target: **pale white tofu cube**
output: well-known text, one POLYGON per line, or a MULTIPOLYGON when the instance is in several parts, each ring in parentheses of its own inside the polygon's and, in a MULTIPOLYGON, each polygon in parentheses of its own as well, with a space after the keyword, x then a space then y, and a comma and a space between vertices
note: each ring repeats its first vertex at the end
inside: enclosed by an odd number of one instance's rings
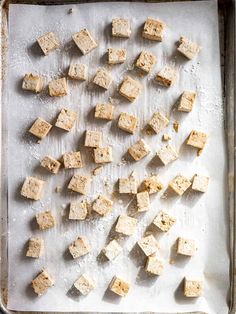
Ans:
POLYGON ((115 231, 118 233, 120 233, 127 236, 133 235, 135 233, 137 225, 137 219, 130 217, 126 215, 120 215, 117 222, 115 227, 115 231))
POLYGON ((74 241, 73 241, 69 248, 68 247, 70 253, 74 259, 77 258, 78 258, 87 254, 91 251, 91 247, 86 237, 79 237, 74 241))
POLYGON ((36 221, 40 230, 44 230, 52 228, 56 225, 56 220, 54 216, 50 210, 42 212, 36 214, 36 221))
POLYGON ((50 172, 54 174, 57 174, 61 165, 61 163, 57 160, 53 158, 50 156, 46 156, 42 159, 41 164, 41 166, 50 172))
POLYGON ((186 256, 193 256, 196 252, 196 245, 195 240, 191 239, 188 239, 180 237, 177 240, 177 254, 183 255, 186 256))
POLYGON ((137 193, 136 198, 137 204, 137 208, 138 212, 141 212, 148 211, 150 206, 150 202, 149 193, 146 191, 142 192, 137 193))
POLYGON ((27 257, 38 258, 43 255, 44 249, 44 240, 40 238, 30 238, 28 244, 28 246, 26 254, 27 257))
POLYGON ((21 189, 21 195, 25 197, 26 198, 34 200, 40 200, 42 196, 44 187, 45 181, 39 179, 34 177, 27 177, 25 180, 21 189))
POLYGON ((192 185, 192 189, 196 191, 204 193, 208 191, 207 190, 209 182, 209 177, 201 175, 196 174, 195 176, 194 174, 192 185))
POLYGON ((148 145, 147 145, 143 139, 140 139, 133 145, 128 149, 128 152, 135 161, 138 161, 142 159, 150 153, 150 149, 148 145))
POLYGON ((149 194, 153 194, 158 192, 162 190, 163 186, 163 185, 160 181, 160 179, 158 175, 152 175, 143 181, 143 185, 145 192, 146 190, 149 194))
POLYGON ((98 131, 87 130, 86 133, 85 138, 85 142, 84 146, 89 147, 95 148, 100 147, 101 147, 102 141, 102 132, 98 131))
POLYGON ((205 147, 207 140, 208 137, 207 134, 196 130, 192 130, 189 136, 187 141, 187 145, 189 145, 199 149, 203 149, 205 147))
POLYGON ((80 64, 71 63, 69 68, 68 75, 71 78, 76 80, 80 80, 83 81, 88 79, 88 66, 85 64, 78 63, 80 64))
POLYGON ((176 222, 176 218, 164 211, 160 211, 153 221, 153 224, 157 227, 162 231, 164 232, 168 232, 175 223, 176 222))
POLYGON ((142 32, 142 36, 147 39, 157 41, 161 41, 163 40, 164 32, 166 25, 165 23, 159 20, 152 18, 149 17, 146 21, 142 32))
POLYGON ((88 275, 85 273, 78 278, 74 284, 74 286, 81 294, 85 296, 89 294, 95 287, 95 283, 93 279, 88 275))
POLYGON ((109 286, 109 289, 114 293, 119 296, 124 297, 128 294, 130 288, 130 284, 124 280, 118 277, 114 276, 109 286))
POLYGON ((48 86, 49 90, 49 95, 52 97, 60 97, 68 95, 69 91, 68 90, 68 86, 67 81, 65 77, 57 79, 56 79, 49 82, 48 86))
POLYGON ((191 182, 189 179, 181 175, 177 175, 169 184, 169 186, 174 192, 180 196, 182 196, 186 190, 190 187, 192 183, 191 182))
POLYGON ((112 19, 112 36, 117 37, 129 38, 131 34, 131 27, 130 22, 128 19, 120 18, 114 18, 116 19, 112 19))
POLYGON ((77 117, 77 113, 67 108, 63 108, 58 116, 56 121, 55 126, 62 129, 66 131, 70 131, 74 125, 76 121, 77 117))
POLYGON ((158 259, 154 256, 148 256, 147 261, 145 267, 145 271, 150 274, 159 276, 163 274, 164 269, 164 265, 162 261, 158 259))
POLYGON ((147 73, 149 73, 152 69, 156 63, 157 62, 157 58, 156 57, 153 53, 145 51, 142 51, 138 58, 136 62, 136 67, 147 73))
POLYGON ((111 212, 113 205, 113 201, 112 201, 106 197, 102 195, 98 195, 100 196, 93 202, 92 209, 97 213, 102 216, 106 216, 107 214, 111 212))
POLYGON ((103 253, 109 261, 111 261, 115 259, 122 251, 123 249, 116 240, 111 240, 102 251, 103 253))
POLYGON ((35 293, 39 296, 43 295, 44 294, 48 291, 48 289, 54 285, 54 280, 50 274, 44 269, 45 270, 41 270, 41 271, 37 276, 37 277, 32 280, 32 286, 35 293))
POLYGON ((193 108, 193 106, 196 100, 196 92, 192 91, 184 91, 180 97, 180 99, 178 103, 178 111, 189 112, 191 112, 193 108))
POLYGON ((188 59, 190 60, 197 56, 198 53, 200 52, 201 48, 197 43, 193 42, 185 37, 181 36, 179 41, 179 45, 177 48, 178 51, 182 54, 188 59))
POLYGON ((142 87, 140 83, 129 76, 127 76, 123 81, 120 87, 119 92, 119 93, 131 102, 135 101, 141 93, 142 87))
POLYGON ((44 55, 48 55, 51 52, 58 48, 59 48, 60 44, 59 40, 56 35, 52 32, 48 32, 37 39, 37 41, 40 47, 44 54, 44 55))
POLYGON ((72 220, 85 220, 87 216, 88 212, 87 203, 84 201, 80 201, 82 202, 71 202, 70 204, 69 215, 69 219, 72 220))
POLYGON ((63 159, 64 167, 67 169, 77 168, 81 168, 83 167, 82 156, 81 158, 81 154, 78 150, 78 152, 69 152, 64 154, 62 158, 63 159))
POLYGON ((122 194, 136 194, 137 192, 137 181, 135 177, 134 176, 130 176, 127 178, 120 178, 119 181, 119 193, 122 194))
POLYGON ((90 33, 87 29, 83 29, 73 35, 72 37, 75 43, 80 50, 84 55, 88 53, 97 47, 98 45, 90 33))
POLYGON ((96 73, 93 79, 93 83, 107 90, 111 85, 113 81, 113 77, 112 77, 111 73, 104 68, 99 68, 96 72, 96 73))
POLYGON ((161 112, 157 112, 155 113, 154 113, 151 119, 148 123, 148 124, 153 130, 156 134, 158 134, 165 128, 166 128, 169 123, 169 121, 161 112))
POLYGON ((185 278, 184 281, 184 295, 187 297, 200 297, 203 293, 203 285, 204 287, 203 281, 202 279, 192 278, 185 278))
POLYGON ((127 50, 125 49, 109 48, 108 49, 108 64, 117 64, 124 63, 126 60, 127 54, 127 50))
POLYGON ((109 120, 113 120, 114 118, 114 106, 112 104, 108 103, 104 104, 102 103, 98 103, 95 108, 95 118, 100 119, 109 120))
POLYGON ((35 75, 31 73, 27 74, 26 73, 23 79, 22 88, 22 89, 35 92, 36 93, 41 92, 43 88, 44 82, 44 81, 43 77, 39 75, 35 75))
POLYGON ((29 130, 29 133, 33 134, 35 136, 40 139, 41 139, 45 138, 51 129, 52 127, 52 125, 43 119, 41 118, 37 118, 29 130))
POLYGON ((154 237, 153 235, 149 235, 142 238, 137 242, 138 246, 142 249, 143 253, 147 256, 149 256, 155 253, 156 253, 159 248, 159 244, 158 243, 154 237))
POLYGON ((170 164, 169 163, 174 161, 178 158, 178 154, 175 149, 174 147, 169 144, 167 145, 162 147, 157 153, 158 158, 159 158, 164 165, 170 164))
POLYGON ((75 174, 71 179, 68 186, 68 189, 81 194, 86 195, 90 192, 91 182, 91 177, 89 176, 77 174, 75 174))
POLYGON ((99 147, 94 149, 94 162, 97 163, 108 163, 112 162, 112 147, 99 147))
POLYGON ((167 65, 166 65, 158 72, 156 77, 155 80, 161 85, 167 87, 172 86, 175 82, 177 78, 177 72, 174 68, 167 65))

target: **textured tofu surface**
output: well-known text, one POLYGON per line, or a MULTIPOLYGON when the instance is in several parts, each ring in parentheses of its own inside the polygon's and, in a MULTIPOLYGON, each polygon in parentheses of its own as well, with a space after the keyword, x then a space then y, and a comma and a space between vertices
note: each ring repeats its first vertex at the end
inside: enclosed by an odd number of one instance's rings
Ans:
POLYGON ((95 115, 94 113, 95 118, 100 119, 109 120, 113 120, 114 118, 114 106, 112 104, 106 103, 98 103, 95 108, 95 115))
POLYGON ((132 115, 128 114, 124 112, 122 112, 119 117, 117 127, 129 133, 133 134, 135 131, 137 127, 138 123, 138 118, 132 115))
POLYGON ((166 65, 159 71, 155 79, 161 85, 167 87, 169 87, 174 84, 177 78, 177 72, 174 68, 167 65, 166 65))
POLYGON ((75 43, 80 50, 84 55, 90 52, 98 46, 98 45, 90 33, 87 29, 82 29, 82 30, 74 34, 72 37, 75 43))
POLYGON ((44 83, 44 80, 42 76, 30 73, 25 75, 23 79, 22 85, 22 89, 30 91, 37 93, 42 91, 44 83))
POLYGON ((133 235, 136 230, 137 224, 137 219, 130 217, 126 215, 120 215, 116 224, 115 229, 116 232, 121 233, 127 236, 133 235))
POLYGON ((163 40, 164 32, 166 26, 165 23, 156 19, 152 18, 149 17, 146 21, 142 32, 142 36, 147 39, 157 41, 161 41, 163 40))
POLYGON ((194 130, 192 130, 189 136, 187 141, 187 145, 189 145, 199 149, 203 149, 205 146, 207 142, 207 134, 200 131, 194 130))
POLYGON ((74 287, 83 295, 88 295, 95 287, 95 283, 93 279, 87 274, 84 273, 78 278, 74 284, 74 287))
POLYGON ((136 80, 132 78, 129 76, 127 76, 123 81, 120 87, 119 92, 119 93, 127 99, 132 102, 136 100, 140 94, 142 89, 142 87, 140 83, 136 80))
POLYGON ((66 131, 70 131, 74 125, 76 121, 77 117, 77 113, 67 108, 63 108, 57 118, 57 120, 55 126, 62 129, 66 131))
POLYGON ((127 178, 120 178, 119 181, 119 193, 122 194, 136 194, 137 192, 137 181, 135 177, 134 176, 130 176, 127 178))
POLYGON ((182 54, 188 59, 190 60, 196 57, 200 51, 201 49, 201 48, 197 43, 193 42, 187 38, 185 37, 180 37, 179 44, 179 45, 177 48, 178 51, 182 54))
POLYGON ((79 202, 72 202, 70 203, 69 214, 69 219, 74 220, 85 220, 88 214, 88 211, 86 202, 82 201, 81 202, 77 201, 79 202))
POLYGON ((163 129, 167 127, 169 123, 169 119, 167 119, 161 112, 158 112, 154 113, 151 119, 148 123, 148 124, 153 130, 156 134, 159 134, 163 129))
POLYGON ((169 231, 176 221, 176 218, 172 216, 166 212, 164 211, 160 211, 153 221, 153 224, 157 227, 162 231, 165 232, 169 231))
POLYGON ((80 64, 71 63, 69 68, 68 75, 71 78, 76 80, 80 80, 82 81, 87 80, 88 76, 88 66, 85 64, 78 63, 80 64))
POLYGON ((117 37, 122 37, 126 38, 130 37, 131 33, 131 25, 129 20, 128 19, 120 18, 116 18, 112 19, 112 36, 117 37))
POLYGON ((53 97, 59 97, 68 95, 69 92, 66 78, 65 77, 50 81, 48 86, 49 88, 49 95, 53 97))
POLYGON ((203 280, 200 279, 186 278, 184 280, 184 295, 187 297, 200 297, 203 293, 203 280))
POLYGON ((28 242, 28 246, 26 254, 27 257, 38 258, 43 255, 44 249, 44 240, 40 238, 32 238, 34 237, 30 238, 28 242))
POLYGON ((129 283, 124 280, 120 278, 115 276, 112 280, 109 286, 109 289, 116 294, 122 297, 126 296, 128 294, 130 287, 129 283))
POLYGON ((40 296, 46 293, 48 289, 54 285, 54 280, 50 274, 45 270, 42 270, 37 276, 37 277, 32 280, 32 286, 35 293, 39 296, 40 296))
POLYGON ((40 139, 41 139, 45 138, 51 129, 52 127, 52 125, 43 119, 41 118, 37 118, 35 122, 33 124, 29 130, 29 133, 33 134, 35 136, 40 139))
POLYGON ((180 196, 182 196, 186 190, 190 187, 192 183, 191 182, 189 179, 181 175, 177 175, 169 184, 169 186, 174 192, 180 196))
POLYGON ((191 112, 193 108, 194 104, 196 100, 196 96, 197 96, 196 92, 192 91, 184 91, 181 95, 180 99, 178 103, 178 110, 180 111, 187 112, 191 112))
POLYGON ((113 81, 113 78, 110 72, 103 68, 99 68, 101 69, 98 69, 93 79, 93 83, 105 89, 109 89, 113 81))
POLYGON ((145 190, 146 191, 150 194, 156 193, 162 190, 163 186, 158 175, 152 175, 143 181, 143 185, 145 190))
POLYGON ((81 158, 81 154, 78 150, 78 152, 68 152, 63 155, 63 163, 65 168, 68 169, 77 168, 81 168, 83 167, 82 156, 81 158))
POLYGON ((153 235, 149 235, 142 238, 137 242, 139 246, 142 250, 145 255, 148 256, 152 255, 152 254, 156 253, 159 248, 159 244, 158 243, 153 235))
POLYGON ((125 49, 109 48, 108 49, 108 64, 117 64, 122 63, 126 61, 127 54, 127 50, 125 49))
POLYGON ((164 263, 160 260, 158 259, 154 256, 148 256, 145 267, 145 271, 150 274, 153 275, 157 275, 159 276, 163 274, 164 268, 164 263))
POLYGON ((40 200, 42 196, 45 181, 38 179, 34 177, 27 177, 25 180, 21 189, 21 195, 25 197, 26 198, 34 200, 40 200))
POLYGON ((73 241, 71 245, 69 247, 69 251, 73 258, 78 258, 89 253, 91 251, 91 247, 86 237, 79 237, 74 241, 73 241))
POLYGON ((104 216, 108 214, 112 209, 113 203, 113 201, 106 197, 102 195, 98 195, 100 196, 94 201, 92 208, 95 212, 102 216, 104 216))
POLYGON ((108 163, 112 162, 112 147, 99 147, 94 149, 94 162, 97 163, 108 163))
POLYGON ((87 194, 90 192, 91 181, 91 177, 86 175, 75 174, 71 179, 68 186, 68 189, 78 193, 86 195, 87 194))
POLYGON ((57 174, 61 165, 61 163, 57 160, 53 158, 50 156, 46 156, 42 159, 41 164, 41 166, 50 172, 54 174, 57 174))
POLYGON ((102 132, 99 131, 87 130, 85 136, 85 144, 83 144, 87 147, 93 147, 91 148, 100 147, 102 144, 102 132))
POLYGON ((150 153, 150 149, 148 145, 147 145, 143 139, 140 139, 133 145, 128 149, 128 152, 132 157, 135 161, 139 161, 140 160, 146 156, 150 153))
POLYGON ((177 240, 177 254, 188 256, 193 256, 196 252, 196 247, 195 240, 191 239, 190 239, 179 237, 177 240))
POLYGON ((103 250, 103 253, 109 261, 111 261, 117 257, 123 250, 123 249, 116 240, 112 240, 107 244, 103 250))
POLYGON ((148 211, 150 206, 150 202, 149 193, 146 191, 142 192, 140 192, 136 194, 137 208, 138 212, 141 212, 148 211))
POLYGON ((196 191, 204 193, 207 192, 209 181, 209 177, 197 174, 195 176, 194 174, 192 185, 192 189, 196 191))
POLYGON ((36 219, 39 229, 42 230, 53 228, 56 224, 56 221, 54 216, 51 211, 43 211, 45 212, 41 212, 37 214, 36 215, 36 219))
POLYGON ((168 145, 162 147, 157 153, 157 155, 161 161, 164 165, 168 165, 169 163, 174 161, 178 158, 178 154, 175 149, 172 145, 168 144, 168 145))
POLYGON ((145 51, 142 51, 138 58, 136 62, 136 67, 142 70, 147 73, 149 73, 152 69, 156 63, 157 62, 157 58, 156 57, 153 53, 145 51))
POLYGON ((59 48, 60 44, 59 40, 56 35, 52 32, 48 32, 50 33, 47 33, 38 38, 37 41, 40 47, 44 54, 45 55, 47 55, 56 49, 59 48))

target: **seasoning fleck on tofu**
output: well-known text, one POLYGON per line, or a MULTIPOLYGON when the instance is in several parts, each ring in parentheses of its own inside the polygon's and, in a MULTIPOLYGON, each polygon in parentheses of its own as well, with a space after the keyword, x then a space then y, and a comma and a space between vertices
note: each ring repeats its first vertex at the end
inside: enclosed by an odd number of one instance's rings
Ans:
POLYGON ((44 81, 43 77, 39 75, 35 75, 31 73, 27 74, 26 73, 23 79, 22 88, 23 89, 29 91, 31 91, 37 93, 41 92, 43 88, 44 82, 44 81))
POLYGON ((114 18, 116 19, 112 19, 112 36, 117 37, 129 38, 131 34, 131 27, 130 22, 128 19, 120 18, 114 18))
POLYGON ((117 127, 129 133, 133 134, 137 128, 138 120, 135 116, 128 114, 124 112, 122 112, 119 117, 117 127))
POLYGON ((184 282, 184 295, 187 297, 200 297, 203 293, 203 281, 202 279, 188 278, 185 277, 184 282))
POLYGON ((75 123, 77 118, 77 113, 67 108, 63 108, 60 112, 60 113, 57 118, 57 120, 55 124, 55 126, 69 132, 71 130, 75 123))
POLYGON ((128 149, 128 152, 135 161, 139 161, 140 160, 146 156, 150 153, 150 149, 148 145, 147 145, 143 139, 140 139, 133 145, 128 149))
POLYGON ((48 210, 48 211, 41 212, 37 214, 36 215, 36 219, 38 226, 40 230, 44 230, 52 228, 56 225, 56 221, 54 216, 51 211, 48 210))
POLYGON ((142 88, 141 84, 136 80, 135 80, 129 76, 127 76, 123 81, 120 87, 119 92, 119 93, 131 102, 135 101, 137 99, 141 92, 142 88))
POLYGON ((164 232, 168 232, 173 225, 175 224, 176 220, 176 218, 170 215, 166 212, 164 211, 160 211, 153 221, 153 224, 157 227, 162 231, 164 232))
POLYGON ((98 45, 90 33, 87 29, 83 29, 73 35, 72 37, 75 43, 82 53, 84 55, 88 53, 97 47, 98 45))
POLYGON ((157 61, 156 57, 153 53, 145 51, 142 51, 138 58, 136 62, 136 67, 142 70, 147 73, 149 73, 152 69, 156 63, 157 61))
POLYGON ((67 81, 65 77, 50 81, 48 85, 49 89, 49 95, 53 97, 60 97, 68 95, 68 88, 67 81))
POLYGON ((101 68, 97 70, 95 75, 93 79, 93 83, 107 90, 111 85, 113 81, 113 78, 110 72, 103 68, 101 68))
POLYGON ((157 112, 155 113, 154 113, 151 119, 148 123, 148 127, 149 125, 157 135, 158 134, 165 128, 166 128, 169 123, 169 121, 161 112, 157 112))
POLYGON ((192 184, 190 180, 185 177, 181 175, 177 175, 169 184, 169 186, 174 192, 180 196, 182 196, 184 193, 191 185, 192 184))
POLYGON ((157 41, 161 41, 163 40, 164 32, 166 25, 165 23, 156 19, 152 18, 149 17, 146 21, 143 29, 142 36, 147 39, 157 41))
POLYGON ((46 156, 42 159, 41 164, 41 166, 50 172, 54 174, 57 174, 61 165, 61 163, 57 160, 53 158, 50 156, 46 156))
POLYGON ((40 200, 42 196, 44 184, 45 184, 45 181, 38 179, 34 177, 27 177, 25 180, 21 189, 21 195, 25 197, 26 198, 34 200, 40 200))
POLYGON ((54 285, 54 280, 50 274, 44 269, 45 270, 41 270, 41 271, 37 276, 37 277, 32 280, 32 286, 35 293, 39 296, 43 295, 44 294, 48 291, 48 289, 54 285))
POLYGON ((28 248, 26 254, 27 257, 38 258, 43 255, 44 249, 44 240, 40 238, 30 238, 28 242, 28 248))
POLYGON ((74 284, 74 286, 81 294, 85 296, 89 294, 95 287, 95 283, 93 279, 88 275, 85 273, 78 278, 74 284))
POLYGON ((60 43, 57 37, 53 32, 48 32, 50 33, 47 33, 38 38, 37 41, 40 47, 44 54, 45 55, 47 55, 56 49, 59 48, 60 44, 60 43))
POLYGON ((86 195, 90 192, 91 181, 91 177, 89 176, 77 174, 74 174, 69 183, 68 188, 68 189, 81 194, 86 195))
POLYGON ((116 240, 111 240, 102 251, 103 253, 109 261, 111 261, 117 257, 122 251, 123 250, 122 248, 116 240))
POLYGON ((127 50, 125 49, 109 48, 108 49, 108 64, 119 64, 125 62, 127 55, 127 50))
POLYGON ((115 231, 118 233, 120 233, 127 236, 133 235, 135 233, 137 225, 137 219, 130 217, 126 215, 120 215, 117 222, 115 227, 115 231))
POLYGON ((185 37, 181 36, 179 41, 179 45, 177 49, 180 53, 184 55, 186 58, 190 60, 197 56, 198 53, 200 52, 201 48, 197 43, 191 41, 185 37))
POLYGON ((159 84, 163 86, 168 87, 172 86, 175 82, 177 78, 177 71, 173 68, 167 65, 166 65, 159 71, 155 79, 159 84))
POLYGON ((40 139, 41 139, 45 138, 51 129, 52 127, 52 125, 43 119, 41 118, 37 118, 29 130, 29 133, 33 134, 35 136, 40 139))
POLYGON ((143 181, 144 190, 148 192, 150 194, 156 193, 162 190, 163 186, 158 175, 152 175, 143 181))
POLYGON ((127 295, 129 291, 130 287, 130 284, 124 280, 118 277, 114 276, 109 286, 109 288, 111 291, 119 296, 123 297, 127 295))
POLYGON ((87 254, 91 251, 91 247, 86 237, 79 237, 74 241, 73 241, 71 245, 69 247, 69 251, 73 258, 78 258, 87 254))

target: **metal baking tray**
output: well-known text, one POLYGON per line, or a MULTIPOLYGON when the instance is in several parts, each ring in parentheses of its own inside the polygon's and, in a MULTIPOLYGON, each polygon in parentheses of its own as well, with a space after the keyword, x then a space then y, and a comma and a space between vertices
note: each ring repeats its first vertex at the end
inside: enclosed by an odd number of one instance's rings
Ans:
MULTIPOLYGON (((236 40, 235 25, 236 19, 235 12, 236 0, 218 0, 218 11, 220 35, 221 63, 225 114, 225 132, 228 151, 228 190, 230 229, 230 255, 231 259, 230 280, 230 287, 228 295, 228 299, 229 313, 236 313, 236 269, 235 265, 236 257, 235 240, 236 204, 235 199, 236 195, 235 182, 235 124, 235 94, 236 90, 235 81, 236 77, 235 50, 235 38, 236 40)), ((7 245, 8 233, 8 205, 7 200, 8 196, 7 177, 6 139, 7 133, 5 113, 3 109, 7 104, 7 91, 6 87, 7 75, 7 65, 8 61, 7 57, 8 47, 8 8, 10 3, 25 4, 51 5, 83 3, 85 2, 90 3, 96 1, 84 0, 80 1, 74 0, 2 0, 0 10, 1 36, 0 44, 1 44, 1 74, 0 87, 1 91, 0 98, 1 103, 0 110, 1 135, 0 140, 0 145, 1 161, 0 165, 1 177, 1 204, 0 213, 1 217, 0 230, 1 239, 0 244, 0 309, 1 313, 14 313, 6 308, 7 298, 8 262, 8 249, 7 245)), ((176 0, 167 0, 151 1, 136 1, 139 2, 172 2, 176 0)))

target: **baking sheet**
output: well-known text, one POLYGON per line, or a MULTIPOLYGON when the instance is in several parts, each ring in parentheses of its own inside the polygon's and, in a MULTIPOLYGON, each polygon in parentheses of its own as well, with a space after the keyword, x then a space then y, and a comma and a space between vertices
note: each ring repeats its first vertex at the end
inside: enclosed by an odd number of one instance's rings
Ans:
POLYGON ((67 6, 50 6, 10 5, 9 27, 10 31, 9 69, 8 82, 9 89, 8 116, 9 248, 9 297, 8 308, 13 310, 36 311, 94 311, 113 312, 144 311, 167 312, 203 311, 210 313, 223 313, 227 311, 227 294, 229 286, 229 266, 226 173, 226 154, 223 124, 217 14, 216 1, 197 2, 154 4, 130 3, 98 3, 67 6), (161 198, 162 193, 152 198, 151 211, 139 217, 138 232, 128 239, 120 239, 124 247, 124 253, 111 263, 105 263, 96 257, 113 234, 112 226, 120 213, 134 214, 130 197, 116 199, 113 213, 105 218, 92 217, 85 222, 68 222, 68 203, 72 200, 81 200, 85 197, 71 195, 65 187, 74 172, 89 173, 95 166, 83 144, 84 130, 90 128, 104 131, 103 144, 113 146, 114 163, 104 166, 102 175, 94 177, 91 194, 85 199, 92 200, 100 193, 111 194, 116 181, 121 176, 128 176, 133 169, 140 181, 150 173, 159 173, 165 186, 178 172, 190 177, 196 173, 203 173, 211 177, 208 193, 201 196, 188 191, 182 198, 161 198), (96 89, 91 83, 69 82, 70 95, 60 99, 49 98, 46 94, 34 95, 23 92, 20 87, 22 76, 29 72, 39 72, 49 80, 65 73, 71 60, 88 63, 90 78, 94 75, 96 68, 105 64, 105 52, 108 47, 128 47, 128 61, 123 65, 118 65, 111 68, 115 81, 113 88, 107 92, 96 89), (154 111, 161 110, 172 118, 168 130, 173 136, 173 144, 180 152, 180 159, 166 167, 160 167, 153 156, 162 145, 161 136, 149 136, 140 131, 132 137, 116 129, 115 122, 99 123, 92 118, 92 110, 97 101, 108 101, 111 96, 114 102, 117 116, 122 110, 139 116, 141 130, 154 111), (143 269, 144 261, 134 244, 145 232, 160 209, 166 209, 177 217, 177 224, 167 235, 156 234, 161 246, 160 256, 165 262, 165 274, 155 279, 145 276, 143 269), (53 121, 60 109, 66 105, 79 112, 79 120, 73 131, 68 134, 53 129, 49 136, 39 145, 25 132, 37 116, 53 121), (76 171, 63 171, 55 177, 47 174, 39 168, 39 162, 46 153, 59 158, 63 152, 80 148, 87 167, 76 171), (33 175, 47 180, 47 187, 42 202, 30 202, 19 197, 20 187, 26 175, 33 175), (155 43, 140 39, 141 25, 148 16, 160 18, 168 24, 165 40, 161 43, 155 43), (143 84, 143 93, 135 103, 129 104, 117 95, 117 87, 126 73, 138 78, 143 84), (87 56, 82 56, 71 41, 71 35, 86 26, 99 41, 99 47, 87 56), (29 283, 43 266, 56 278, 56 285, 42 298, 35 297, 29 283), (196 300, 187 300, 182 297, 182 280, 185 275, 204 276, 205 282, 204 296, 196 300), (152 75, 141 78, 133 68, 133 62, 142 49, 153 51, 159 58, 152 75), (137 163, 119 163, 130 145, 140 137, 145 138, 153 152, 145 159, 137 163), (177 259, 173 253, 173 244, 178 236, 194 237, 200 246, 196 256, 191 259, 177 259), (203 50, 196 60, 188 62, 176 53, 175 43, 182 34, 201 44, 203 50), (57 33, 62 43, 61 49, 46 57, 41 56, 34 40, 48 30, 57 33), (179 71, 178 83, 169 89, 160 88, 153 80, 154 74, 166 63, 175 65, 179 71), (184 89, 196 89, 198 94, 197 104, 191 114, 181 114, 172 111, 173 104, 184 89), (133 35, 129 40, 113 39, 110 35, 110 24, 112 17, 125 16, 132 20, 133 35), (73 294, 70 288, 79 275, 86 270, 95 279, 97 287, 88 297, 82 298, 73 294), (66 248, 79 235, 87 235, 93 247, 93 253, 78 260, 71 260, 66 248), (197 158, 195 152, 186 147, 184 141, 193 128, 209 133, 209 142, 203 154, 197 158), (105 290, 114 274, 120 275, 132 283, 131 291, 125 299, 116 299, 105 290), (25 258, 25 244, 31 235, 42 235, 46 243, 46 254, 37 261, 25 258), (35 227, 34 214, 50 207, 58 219, 57 228, 40 233, 35 227), (177 119, 181 121, 180 132, 176 135, 172 129, 172 122, 177 119), (54 193, 57 186, 63 187, 62 193, 54 193), (74 7, 73 13, 68 15, 68 9, 74 7))

